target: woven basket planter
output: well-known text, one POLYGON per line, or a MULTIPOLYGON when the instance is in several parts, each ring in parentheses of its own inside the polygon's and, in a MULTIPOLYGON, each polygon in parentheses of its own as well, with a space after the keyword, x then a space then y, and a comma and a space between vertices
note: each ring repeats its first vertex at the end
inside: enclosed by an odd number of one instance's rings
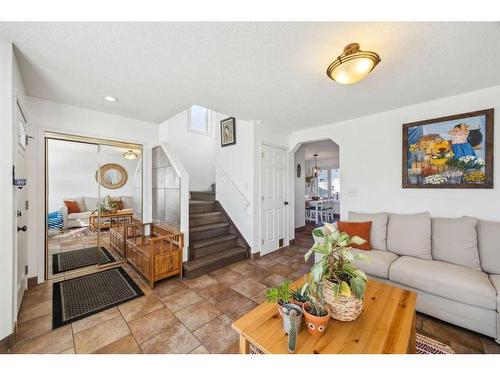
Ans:
POLYGON ((353 321, 361 314, 363 307, 363 299, 360 299, 354 296, 348 297, 342 295, 338 295, 335 297, 333 283, 327 280, 322 280, 323 288, 323 299, 330 309, 330 314, 331 318, 342 321, 353 321))

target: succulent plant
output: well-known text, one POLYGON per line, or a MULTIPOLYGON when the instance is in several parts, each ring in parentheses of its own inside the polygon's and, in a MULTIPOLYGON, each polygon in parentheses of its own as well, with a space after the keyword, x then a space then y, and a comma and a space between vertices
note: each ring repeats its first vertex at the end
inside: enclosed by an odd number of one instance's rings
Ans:
POLYGON ((288 303, 292 300, 292 292, 290 288, 290 281, 286 280, 279 286, 277 287, 270 288, 266 291, 266 295, 267 301, 273 303, 277 303, 281 305, 288 303))

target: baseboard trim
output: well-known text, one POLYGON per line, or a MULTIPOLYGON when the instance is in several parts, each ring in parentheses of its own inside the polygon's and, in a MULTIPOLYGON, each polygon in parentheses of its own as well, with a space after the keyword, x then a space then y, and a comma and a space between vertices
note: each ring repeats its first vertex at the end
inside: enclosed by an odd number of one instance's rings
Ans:
POLYGON ((250 255, 250 259, 252 260, 256 260, 260 258, 261 256, 260 257, 260 252, 255 252, 257 253, 251 253, 250 255))

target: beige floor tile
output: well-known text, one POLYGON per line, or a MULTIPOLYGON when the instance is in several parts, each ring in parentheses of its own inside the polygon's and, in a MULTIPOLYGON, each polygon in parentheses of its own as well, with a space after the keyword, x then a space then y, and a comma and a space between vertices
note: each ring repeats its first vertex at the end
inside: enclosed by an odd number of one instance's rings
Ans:
POLYGON ((277 274, 272 274, 272 275, 262 280, 262 283, 269 287, 276 287, 282 284, 283 281, 287 280, 287 278, 277 274))
POLYGON ((225 267, 211 273, 210 274, 211 276, 219 282, 229 286, 237 283, 243 279, 243 278, 242 274, 233 270, 225 267))
POLYGON ((241 294, 247 297, 250 297, 267 288, 266 285, 261 283, 257 282, 250 278, 247 278, 243 280, 236 284, 231 286, 232 289, 241 294))
POLYGON ((47 301, 36 303, 21 309, 18 318, 18 322, 20 323, 51 313, 52 311, 52 300, 47 300, 47 301))
POLYGON ((37 337, 50 332, 52 329, 52 315, 53 314, 49 313, 38 317, 18 324, 18 329, 14 338, 15 344, 19 345, 27 340, 31 340, 37 337))
POLYGON ((116 306, 112 308, 108 309, 96 314, 90 316, 86 318, 76 321, 72 323, 73 333, 77 333, 86 329, 94 326, 103 322, 107 320, 112 319, 118 316, 121 316, 120 312, 116 306))
POLYGON ((255 268, 248 260, 246 260, 227 266, 227 267, 239 273, 243 273, 251 270, 255 268))
POLYGON ((57 354, 75 354, 75 351, 73 347, 71 348, 70 348, 59 353, 57 354))
POLYGON ((280 275, 284 277, 288 277, 289 275, 295 271, 295 270, 286 265, 280 264, 276 264, 268 268, 268 270, 275 274, 276 274, 280 275))
POLYGON ((199 346, 189 353, 190 354, 210 354, 208 350, 202 345, 199 346))
POLYGON ((160 300, 173 312, 177 312, 193 304, 202 300, 202 298, 196 293, 189 289, 185 289, 173 294, 165 297, 160 300))
POLYGON ((260 304, 267 301, 266 292, 266 290, 263 290, 250 297, 251 300, 258 304, 260 304))
POLYGON ((215 279, 208 275, 204 275, 191 279, 186 279, 181 281, 189 288, 195 291, 203 289, 208 287, 217 283, 215 279))
POLYGON ((219 302, 236 294, 236 292, 231 289, 227 286, 221 283, 216 283, 204 289, 197 291, 198 295, 202 297, 212 304, 214 305, 219 302))
POLYGON ((237 339, 227 348, 224 350, 223 354, 240 354, 239 349, 239 339, 237 339))
POLYGON ((14 353, 35 354, 54 354, 59 353, 73 347, 73 336, 70 324, 57 329, 19 346, 14 345, 13 351, 14 353))
POLYGON ((186 290, 187 286, 182 283, 179 279, 167 279, 169 280, 164 280, 156 284, 153 292, 161 298, 163 298, 177 293, 186 290))
POLYGON ((500 354, 500 344, 496 343, 492 338, 481 337, 481 341, 484 353, 489 354, 500 354))
POLYGON ((141 344, 141 348, 144 353, 154 354, 155 353, 169 353, 178 354, 189 353, 200 345, 200 343, 196 338, 183 324, 179 323, 169 328, 159 335, 141 344))
POLYGON ((151 312, 159 309, 164 306, 155 294, 150 294, 133 300, 126 303, 118 306, 119 309, 122 314, 127 322, 134 320, 151 312))
POLYGON ((237 333, 231 328, 232 321, 227 315, 220 315, 220 316, 199 328, 194 331, 193 333, 203 345, 210 353, 223 353, 238 337, 237 333))
POLYGON ((122 316, 118 316, 118 317, 108 320, 79 332, 74 335, 75 345, 75 349, 77 353, 91 353, 103 347, 108 345, 121 338, 130 334, 130 331, 122 316))
POLYGON ((127 335, 95 351, 93 354, 137 354, 141 353, 141 349, 132 335, 127 335))
POLYGON ((283 256, 276 257, 274 260, 274 262, 287 266, 291 264, 296 262, 296 259, 293 258, 288 256, 282 255, 283 256))
POLYGON ((243 315, 257 306, 255 302, 239 294, 224 300, 215 306, 230 317, 233 321, 239 318, 243 315))
POLYGON ((165 307, 152 312, 128 323, 133 335, 139 344, 159 334, 174 324, 178 323, 178 321, 173 313, 165 307))
POLYGON ((257 282, 261 282, 264 279, 272 274, 271 272, 263 268, 259 267, 256 266, 255 268, 242 274, 244 277, 249 278, 257 282))
POLYGON ((176 317, 190 330, 192 331, 212 320, 221 314, 221 311, 220 311, 209 303, 203 300, 175 313, 176 317))

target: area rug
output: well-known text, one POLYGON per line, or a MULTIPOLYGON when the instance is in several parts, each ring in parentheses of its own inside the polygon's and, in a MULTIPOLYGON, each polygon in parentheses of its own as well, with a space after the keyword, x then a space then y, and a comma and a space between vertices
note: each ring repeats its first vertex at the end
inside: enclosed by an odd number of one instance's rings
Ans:
POLYGON ((57 328, 113 307, 144 295, 141 289, 126 272, 123 268, 119 267, 55 283, 53 285, 53 329, 57 328))
MULTIPOLYGON (((417 333, 416 336, 416 354, 455 354, 454 350, 449 346, 442 343, 438 341, 417 333)), ((250 344, 250 354, 264 354, 261 350, 252 344, 250 344)))
POLYGON ((110 263, 115 261, 115 258, 103 247, 98 248, 96 247, 92 247, 88 248, 84 248, 55 254, 52 255, 53 269, 53 275, 63 272, 81 268, 93 265, 110 263))
POLYGON ((84 227, 76 229, 71 229, 64 233, 58 236, 62 239, 67 238, 75 238, 86 237, 90 236, 97 235, 97 230, 91 227, 84 227))

